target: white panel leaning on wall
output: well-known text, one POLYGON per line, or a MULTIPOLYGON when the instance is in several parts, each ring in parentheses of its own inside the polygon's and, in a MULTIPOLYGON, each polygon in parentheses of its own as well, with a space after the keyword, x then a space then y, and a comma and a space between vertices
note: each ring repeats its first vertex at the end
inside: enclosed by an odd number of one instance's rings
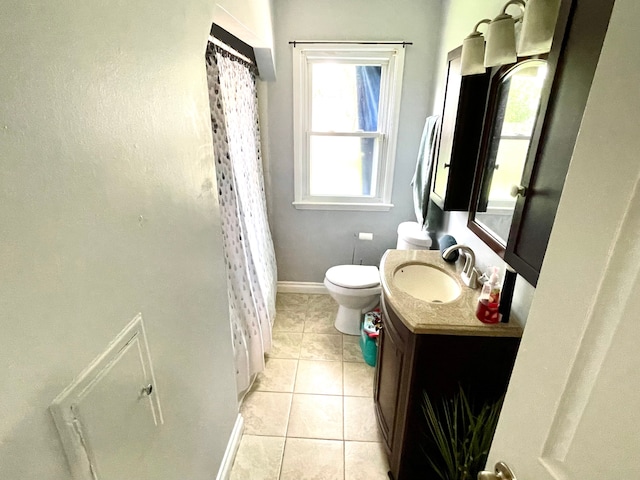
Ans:
POLYGON ((141 314, 138 314, 115 338, 101 355, 94 359, 52 403, 50 409, 60 436, 73 480, 87 480, 121 478, 123 472, 135 476, 136 468, 163 422, 157 384, 154 377, 151 358, 141 314))

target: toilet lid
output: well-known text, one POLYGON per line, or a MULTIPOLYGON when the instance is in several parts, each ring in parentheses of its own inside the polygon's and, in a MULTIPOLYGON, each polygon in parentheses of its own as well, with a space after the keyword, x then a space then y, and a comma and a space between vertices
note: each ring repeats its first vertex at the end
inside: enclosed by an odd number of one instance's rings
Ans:
POLYGON ((332 267, 326 272, 326 278, 333 284, 346 288, 369 288, 379 285, 380 281, 378 268, 374 266, 350 265, 341 265, 332 267))

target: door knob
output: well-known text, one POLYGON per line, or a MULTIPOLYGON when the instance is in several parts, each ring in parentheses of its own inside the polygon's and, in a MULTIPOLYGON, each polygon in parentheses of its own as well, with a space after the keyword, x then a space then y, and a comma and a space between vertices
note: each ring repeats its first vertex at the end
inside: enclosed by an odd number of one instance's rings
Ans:
POLYGON ((477 480, 517 480, 515 475, 509 467, 503 462, 498 462, 495 466, 495 473, 488 471, 482 471, 478 473, 477 480))
POLYGON ((525 197, 526 193, 526 187, 525 187, 521 185, 513 185, 510 190, 510 195, 515 198, 515 197, 522 196, 520 197, 525 197))

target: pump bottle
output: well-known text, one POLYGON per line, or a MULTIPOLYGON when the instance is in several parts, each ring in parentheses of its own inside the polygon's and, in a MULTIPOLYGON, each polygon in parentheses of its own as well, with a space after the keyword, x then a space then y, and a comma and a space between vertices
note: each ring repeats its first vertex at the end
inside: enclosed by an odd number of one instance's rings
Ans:
POLYGON ((500 316, 498 311, 500 298, 501 287, 499 280, 498 267, 492 267, 493 269, 492 273, 488 280, 484 283, 478 302, 476 313, 477 318, 484 323, 498 323, 500 319, 500 316))

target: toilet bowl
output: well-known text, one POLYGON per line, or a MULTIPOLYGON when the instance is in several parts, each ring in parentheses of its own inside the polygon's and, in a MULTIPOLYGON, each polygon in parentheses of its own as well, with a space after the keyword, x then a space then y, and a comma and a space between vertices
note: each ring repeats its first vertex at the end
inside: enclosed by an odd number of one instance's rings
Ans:
MULTIPOLYGON (((374 266, 350 265, 340 265, 329 268, 325 275, 324 284, 329 293, 339 306, 334 327, 344 334, 359 335, 362 315, 373 308, 379 303, 381 288, 378 268, 374 266)), ((423 230, 417 222, 402 222, 398 228, 397 249, 427 250, 431 247, 432 243, 429 233, 423 230)))
POLYGON ((378 268, 374 266, 350 265, 340 265, 329 268, 325 275, 324 284, 332 298, 338 303, 339 307, 335 322, 335 328, 343 333, 351 335, 359 335, 362 315, 373 308, 379 303, 381 288, 378 268))

